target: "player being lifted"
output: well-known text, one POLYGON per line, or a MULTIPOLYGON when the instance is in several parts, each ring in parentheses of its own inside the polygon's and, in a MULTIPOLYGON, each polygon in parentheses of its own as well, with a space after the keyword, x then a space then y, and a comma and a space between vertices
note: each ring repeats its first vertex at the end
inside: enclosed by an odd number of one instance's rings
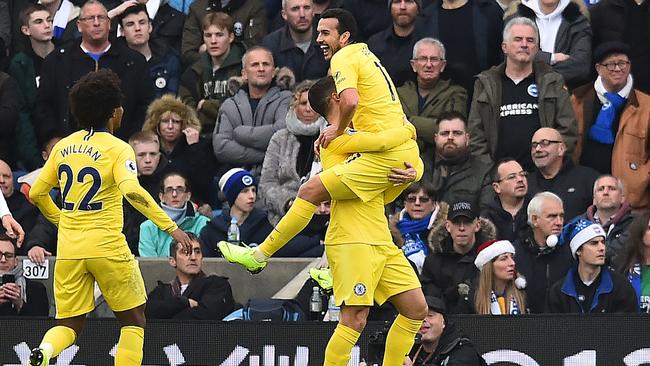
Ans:
POLYGON ((374 301, 381 303, 387 300, 393 303, 400 314, 393 323, 388 335, 384 360, 384 365, 401 365, 427 312, 427 308, 417 277, 400 250, 392 242, 383 208, 406 188, 406 184, 395 186, 388 178, 391 169, 403 168, 405 162, 416 166, 417 178, 422 175, 422 167, 416 142, 410 139, 395 147, 380 152, 380 146, 373 152, 356 152, 343 163, 331 167, 329 161, 342 152, 341 146, 361 136, 343 133, 352 121, 355 130, 379 134, 403 125, 405 118, 392 81, 377 59, 363 43, 354 43, 357 33, 356 23, 349 12, 339 9, 332 9, 323 13, 318 25, 318 40, 326 59, 331 59, 331 77, 322 79, 310 91, 309 97, 311 106, 332 124, 324 130, 319 139, 325 172, 311 178, 299 188, 298 196, 288 212, 265 241, 255 249, 238 247, 222 242, 217 245, 226 259, 239 264, 254 272, 263 269, 270 256, 306 226, 319 202, 332 199, 332 216, 326 240, 326 251, 333 274, 335 299, 342 305, 341 320, 327 346, 325 365, 346 365, 351 350, 364 327, 368 312, 374 301))
POLYGON ((119 127, 123 112, 119 77, 110 70, 104 69, 84 75, 73 87, 70 93, 70 106, 72 114, 82 129, 56 143, 42 171, 30 191, 30 197, 48 220, 58 226, 58 250, 54 274, 54 291, 57 325, 47 331, 39 347, 32 350, 29 366, 49 366, 49 360, 74 343, 84 326, 86 315, 94 309, 93 283, 97 282, 107 302, 122 325, 114 361, 117 366, 140 365, 142 361, 145 322, 144 307, 146 300, 145 286, 137 263, 129 249, 122 231, 122 197, 185 247, 192 247, 189 238, 162 210, 148 193, 138 184, 134 151, 128 144, 113 136, 112 132, 119 127), (62 209, 58 208, 48 194, 53 187, 61 187, 62 209))

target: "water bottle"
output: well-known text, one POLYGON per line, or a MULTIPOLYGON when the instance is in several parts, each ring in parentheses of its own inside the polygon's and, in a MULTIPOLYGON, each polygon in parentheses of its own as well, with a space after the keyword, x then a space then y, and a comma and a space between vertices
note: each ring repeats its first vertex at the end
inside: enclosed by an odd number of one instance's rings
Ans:
POLYGON ((312 290, 313 291, 310 300, 310 311, 312 320, 319 320, 322 310, 322 303, 319 286, 314 286, 312 290))
POLYGON ((340 307, 336 305, 336 301, 334 295, 331 295, 328 302, 328 307, 329 321, 334 321, 338 322, 340 317, 340 307))
POLYGON ((231 220, 227 233, 227 241, 232 244, 239 245, 240 245, 240 233, 236 218, 232 216, 231 220))

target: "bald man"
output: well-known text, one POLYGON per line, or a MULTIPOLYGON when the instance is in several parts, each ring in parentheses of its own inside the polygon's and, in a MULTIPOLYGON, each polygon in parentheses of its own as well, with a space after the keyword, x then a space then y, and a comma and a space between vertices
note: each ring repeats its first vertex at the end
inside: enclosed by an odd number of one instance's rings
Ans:
POLYGON ((550 191, 558 195, 564 203, 565 217, 569 220, 583 213, 592 203, 592 191, 594 183, 599 174, 595 169, 574 164, 567 152, 567 148, 560 133, 554 128, 540 128, 533 135, 531 142, 531 157, 535 167, 528 180, 529 188, 529 193, 533 195, 543 191, 550 191))

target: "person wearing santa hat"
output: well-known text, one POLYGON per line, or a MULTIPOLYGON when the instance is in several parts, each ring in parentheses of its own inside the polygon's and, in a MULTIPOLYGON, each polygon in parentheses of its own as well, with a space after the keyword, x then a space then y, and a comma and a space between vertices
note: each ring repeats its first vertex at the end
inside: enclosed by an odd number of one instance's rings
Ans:
POLYGON ((511 315, 518 315, 527 312, 525 294, 522 290, 526 285, 525 279, 517 274, 514 261, 515 249, 511 242, 506 240, 490 240, 479 246, 474 264, 479 269, 480 273, 474 300, 476 313, 498 315, 506 314, 511 315))
POLYGON ((559 245, 569 245, 572 254, 577 260, 577 266, 570 269, 565 278, 559 281, 552 286, 547 297, 546 312, 553 313, 594 313, 625 312, 634 313, 639 311, 635 291, 626 278, 605 266, 606 250, 605 239, 606 233, 600 225, 585 219, 577 219, 564 226, 559 241, 559 245))

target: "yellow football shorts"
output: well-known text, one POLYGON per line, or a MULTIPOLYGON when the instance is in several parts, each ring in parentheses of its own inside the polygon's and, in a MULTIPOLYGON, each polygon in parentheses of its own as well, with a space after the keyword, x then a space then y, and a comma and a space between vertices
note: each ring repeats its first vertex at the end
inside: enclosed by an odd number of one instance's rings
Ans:
POLYGON ((392 296, 421 287, 418 277, 401 250, 394 245, 343 244, 338 245, 326 245, 325 248, 333 278, 333 290, 337 305, 344 303, 348 305, 371 306, 376 303, 381 305, 392 296))
MULTIPOLYGON (((318 175, 333 200, 340 200, 360 198, 363 202, 367 202, 378 195, 395 187, 388 179, 391 168, 405 169, 405 162, 412 163, 418 172, 417 179, 423 175, 423 165, 419 157, 419 151, 415 141, 410 140, 404 144, 389 151, 378 153, 353 153, 342 163, 325 170, 318 175)), ((399 192, 403 191, 409 184, 401 185, 399 192)))
POLYGON ((144 282, 137 262, 132 254, 107 257, 80 259, 56 259, 54 274, 54 295, 56 306, 56 319, 62 319, 82 315, 90 312, 95 308, 94 299, 94 283, 97 282, 105 299, 112 310, 117 312, 124 311, 140 306, 146 302, 146 292, 144 282))

